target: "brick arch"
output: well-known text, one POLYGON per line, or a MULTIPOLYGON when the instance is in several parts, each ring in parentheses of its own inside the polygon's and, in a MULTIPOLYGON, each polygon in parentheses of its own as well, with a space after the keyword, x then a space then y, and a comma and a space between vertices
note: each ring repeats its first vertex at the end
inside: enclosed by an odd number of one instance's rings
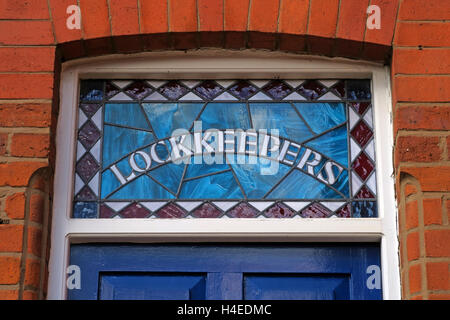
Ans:
POLYGON ((58 44, 63 61, 84 57, 116 53, 126 53, 157 50, 183 50, 209 47, 235 49, 253 48, 345 57, 377 61, 389 61, 398 5, 398 0, 371 0, 370 4, 379 6, 383 14, 383 24, 381 29, 367 29, 366 25, 368 0, 355 1, 281 0, 132 0, 102 0, 98 1, 82 0, 50 0, 50 21, 39 26, 46 31, 47 42, 58 44), (82 21, 80 30, 69 30, 66 25, 67 18, 66 7, 80 3, 82 21))

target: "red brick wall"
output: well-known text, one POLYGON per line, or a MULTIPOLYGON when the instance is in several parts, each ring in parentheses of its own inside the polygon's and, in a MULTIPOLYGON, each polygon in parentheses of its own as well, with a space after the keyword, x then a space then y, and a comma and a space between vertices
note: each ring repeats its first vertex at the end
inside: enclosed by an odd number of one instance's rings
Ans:
POLYGON ((450 244, 449 218, 450 200, 449 130, 450 126, 450 2, 445 0, 140 0, 2 0, 0 4, 0 219, 9 223, 0 224, 0 299, 36 299, 45 297, 51 200, 52 171, 55 151, 54 136, 58 107, 58 83, 61 62, 86 56, 158 50, 182 50, 206 47, 234 49, 254 48, 343 57, 384 62, 392 66, 395 150, 394 154, 397 196, 399 207, 402 289, 403 299, 423 299, 450 298, 449 278, 450 244), (70 30, 66 28, 67 6, 79 4, 82 12, 82 30, 70 30), (365 25, 367 5, 378 5, 381 9, 381 30, 369 30, 365 25))

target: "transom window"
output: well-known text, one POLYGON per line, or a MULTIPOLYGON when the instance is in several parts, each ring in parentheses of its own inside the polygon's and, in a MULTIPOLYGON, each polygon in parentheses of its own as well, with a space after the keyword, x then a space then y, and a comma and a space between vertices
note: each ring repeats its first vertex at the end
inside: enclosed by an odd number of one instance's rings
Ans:
POLYGON ((81 80, 78 116, 78 136, 75 170, 73 218, 310 218, 349 217, 364 218, 377 217, 375 158, 371 85, 370 80, 260 80, 81 80))

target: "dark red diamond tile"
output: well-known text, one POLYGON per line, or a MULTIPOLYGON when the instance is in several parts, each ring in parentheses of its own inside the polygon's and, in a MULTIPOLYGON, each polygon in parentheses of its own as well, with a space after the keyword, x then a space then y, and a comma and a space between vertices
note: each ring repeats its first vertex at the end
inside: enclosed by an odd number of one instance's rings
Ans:
POLYGON ((180 84, 178 81, 169 81, 158 89, 159 92, 168 98, 172 100, 176 100, 188 92, 188 89, 180 84))
POLYGON ((371 103, 369 102, 362 102, 358 103, 350 103, 350 104, 355 111, 361 115, 363 115, 368 108, 370 107, 371 103))
POLYGON ((253 218, 257 217, 259 213, 257 210, 245 203, 240 203, 240 204, 236 206, 228 212, 228 216, 235 218, 253 218))
POLYGON ((231 87, 229 90, 231 93, 242 100, 244 100, 248 98, 254 94, 257 90, 257 88, 249 83, 248 81, 242 80, 241 80, 231 87))
POLYGON ((215 82, 210 80, 206 80, 208 81, 204 81, 193 90, 199 94, 200 94, 203 98, 211 100, 221 92, 224 90, 215 82))
POLYGON ((351 217, 351 213, 350 210, 351 206, 352 205, 348 204, 342 207, 335 212, 335 215, 340 218, 349 218, 351 217))
POLYGON ((345 85, 344 81, 340 81, 332 87, 332 91, 340 97, 343 98, 345 97, 345 93, 346 93, 345 89, 345 85))
POLYGON ((88 153, 86 153, 79 161, 76 166, 76 171, 78 174, 83 180, 86 183, 91 179, 98 170, 100 166, 98 164, 92 155, 88 153))
POLYGON ((282 81, 280 80, 273 80, 268 83, 268 84, 264 86, 262 90, 274 99, 276 100, 280 100, 287 96, 292 90, 291 88, 282 81))
POLYGON ((93 192, 88 186, 84 186, 74 199, 78 201, 96 200, 97 198, 93 192))
POLYGON ((272 206, 268 209, 265 212, 265 216, 269 218, 289 218, 294 216, 295 212, 282 203, 276 203, 276 204, 272 206))
POLYGON ((100 132, 97 128, 92 121, 88 121, 80 130, 78 134, 78 138, 79 140, 83 145, 86 149, 89 149, 96 143, 100 136, 100 132))
POLYGON ((356 196, 354 197, 358 199, 369 198, 375 198, 375 197, 369 189, 364 185, 360 190, 356 196))
POLYGON ((100 207, 100 218, 111 218, 115 216, 116 214, 116 212, 114 211, 106 205, 104 204, 103 203, 100 207))
POLYGON ((298 90, 302 95, 311 100, 316 100, 316 99, 327 91, 327 88, 317 81, 311 80, 307 80, 309 81, 306 81, 300 86, 298 90))
POLYGON ((170 203, 157 211, 155 215, 159 218, 182 218, 186 215, 184 211, 179 207, 172 203, 170 203))
POLYGON ((365 181, 369 175, 373 172, 374 168, 374 165, 367 155, 364 154, 366 153, 361 153, 358 157, 352 164, 352 167, 357 174, 365 181))
POLYGON ((119 88, 118 88, 113 84, 109 82, 107 82, 106 85, 105 89, 106 89, 105 93, 107 98, 108 99, 112 97, 121 91, 120 90, 119 88))
POLYGON ((218 209, 209 203, 205 203, 200 207, 196 209, 192 212, 192 216, 198 218, 217 218, 221 216, 222 212, 218 209))
POLYGON ((352 129, 351 134, 355 140, 359 143, 359 145, 363 148, 371 138, 373 135, 372 131, 362 120, 352 129))
POLYGON ((136 99, 142 99, 148 95, 153 91, 150 86, 143 81, 134 81, 133 83, 127 86, 124 90, 125 94, 126 93, 130 96, 136 99))
POLYGON ((313 204, 309 206, 301 211, 301 216, 305 218, 324 218, 329 217, 332 213, 332 212, 318 203, 313 203, 313 204))
POLYGON ((149 216, 151 212, 141 205, 137 203, 133 203, 120 211, 120 215, 124 218, 145 218, 149 216))
POLYGON ((98 104, 80 104, 80 107, 89 118, 93 116, 98 110, 100 107, 100 105, 98 104))

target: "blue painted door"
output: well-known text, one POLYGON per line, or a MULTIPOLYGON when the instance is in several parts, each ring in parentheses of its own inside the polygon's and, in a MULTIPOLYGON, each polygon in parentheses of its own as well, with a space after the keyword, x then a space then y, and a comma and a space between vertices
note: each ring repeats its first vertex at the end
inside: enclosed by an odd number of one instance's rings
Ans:
POLYGON ((70 264, 79 266, 81 271, 81 288, 68 291, 68 299, 154 299, 201 300, 205 299, 224 300, 230 299, 273 300, 296 300, 371 299, 381 299, 382 295, 381 288, 367 286, 367 280, 372 274, 367 272, 369 266, 380 266, 379 246, 374 244, 353 244, 331 245, 316 244, 302 245, 283 244, 235 245, 214 244, 206 245, 141 245, 79 244, 71 246, 70 264))

